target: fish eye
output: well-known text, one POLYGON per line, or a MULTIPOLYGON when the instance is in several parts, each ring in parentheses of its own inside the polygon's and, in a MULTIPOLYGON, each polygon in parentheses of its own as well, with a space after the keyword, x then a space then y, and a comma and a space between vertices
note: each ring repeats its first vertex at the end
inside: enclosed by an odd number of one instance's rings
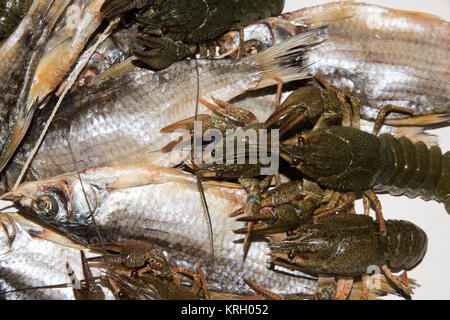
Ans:
POLYGON ((47 217, 51 217, 55 216, 58 212, 59 208, 57 200, 54 197, 46 195, 38 198, 33 204, 33 209, 37 214, 46 216, 47 217))
POLYGON ((305 142, 305 140, 303 136, 299 136, 298 139, 298 143, 299 145, 303 145, 305 142))
POLYGON ((119 299, 127 299, 128 297, 127 292, 125 290, 122 290, 118 291, 117 295, 119 299))
POLYGON ((299 165, 301 162, 301 160, 297 158, 292 158, 292 164, 295 166, 299 165))

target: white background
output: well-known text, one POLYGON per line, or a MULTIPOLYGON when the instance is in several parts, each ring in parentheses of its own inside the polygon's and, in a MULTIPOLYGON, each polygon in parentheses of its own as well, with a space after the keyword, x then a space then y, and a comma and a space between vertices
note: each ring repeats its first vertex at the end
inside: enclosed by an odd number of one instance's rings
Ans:
MULTIPOLYGON (((409 220, 423 229, 428 234, 428 250, 424 259, 420 265, 408 273, 409 277, 413 278, 422 286, 414 291, 413 299, 450 299, 450 215, 447 214, 443 205, 432 201, 427 202, 420 199, 410 199, 404 196, 400 197, 381 195, 380 199, 383 207, 383 212, 386 219, 398 219, 409 220)), ((450 0, 379 0, 377 1, 363 1, 367 3, 371 3, 393 8, 425 12, 437 15, 450 20, 450 0)), ((327 3, 332 1, 314 0, 286 0, 285 11, 292 11, 302 8, 327 3)), ((436 130, 433 133, 439 136, 441 148, 444 152, 450 150, 450 127, 436 130)), ((361 212, 362 204, 358 203, 359 212, 361 212)))

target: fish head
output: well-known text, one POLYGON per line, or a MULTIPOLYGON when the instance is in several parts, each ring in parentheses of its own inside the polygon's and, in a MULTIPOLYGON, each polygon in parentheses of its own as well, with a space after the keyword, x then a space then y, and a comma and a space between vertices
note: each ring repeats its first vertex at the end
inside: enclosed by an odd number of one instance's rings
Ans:
POLYGON ((67 174, 46 180, 38 181, 26 182, 20 185, 15 191, 11 192, 5 196, 6 199, 12 200, 19 211, 57 227, 62 227, 70 225, 84 226, 90 223, 90 218, 98 206, 99 189, 95 186, 87 181, 81 182, 77 175, 67 174))

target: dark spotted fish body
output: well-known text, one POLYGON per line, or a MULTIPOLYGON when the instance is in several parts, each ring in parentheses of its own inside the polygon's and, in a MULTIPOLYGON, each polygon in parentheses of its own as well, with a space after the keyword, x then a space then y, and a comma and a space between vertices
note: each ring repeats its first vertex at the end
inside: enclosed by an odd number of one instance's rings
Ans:
POLYGON ((0 3, 0 44, 5 39, 13 32, 20 22, 25 15, 31 5, 32 0, 2 0, 0 3))

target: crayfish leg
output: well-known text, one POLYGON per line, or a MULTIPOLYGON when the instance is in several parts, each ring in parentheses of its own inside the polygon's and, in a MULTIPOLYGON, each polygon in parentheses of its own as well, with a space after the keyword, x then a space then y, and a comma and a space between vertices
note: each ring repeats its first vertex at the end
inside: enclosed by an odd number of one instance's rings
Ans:
POLYGON ((408 296, 410 295, 411 290, 409 286, 400 278, 395 276, 392 274, 390 269, 387 265, 383 265, 381 268, 383 271, 386 277, 390 280, 408 296))
POLYGON ((242 24, 240 24, 239 27, 239 48, 237 54, 237 60, 241 60, 243 56, 244 50, 244 28, 242 24))
POLYGON ((348 297, 352 288, 353 284, 353 278, 351 277, 338 277, 338 279, 335 296, 334 295, 333 300, 346 300, 348 297))
POLYGON ((374 127, 372 133, 373 134, 377 136, 381 128, 384 123, 386 117, 392 112, 403 113, 407 114, 412 115, 414 114, 414 110, 402 107, 395 106, 391 104, 388 104, 381 109, 376 118, 374 127))
POLYGON ((382 208, 381 203, 373 190, 366 190, 364 193, 365 197, 366 195, 370 201, 374 204, 378 222, 379 222, 379 230, 378 235, 384 235, 386 234, 386 230, 385 221, 382 212, 382 208))
POLYGON ((181 284, 181 274, 192 278, 193 282, 191 290, 194 294, 198 295, 199 291, 202 290, 204 299, 210 300, 210 294, 207 285, 206 279, 202 270, 201 269, 202 265, 197 266, 197 272, 193 272, 193 271, 187 268, 179 266, 171 267, 171 271, 173 274, 173 281, 177 284, 181 284))
POLYGON ((342 194, 338 192, 334 192, 330 199, 329 203, 326 207, 320 208, 314 211, 313 215, 314 215, 313 219, 318 219, 323 217, 327 215, 342 211, 349 207, 353 204, 356 197, 354 193, 342 194), (342 200, 342 203, 339 204, 339 200, 342 200))
POLYGON ((369 294, 369 275, 367 274, 363 274, 362 277, 362 288, 361 295, 360 299, 363 300, 368 300, 369 294))
POLYGON ((365 195, 363 195, 363 201, 364 215, 369 216, 370 212, 370 199, 365 195))
POLYGON ((274 110, 278 110, 280 108, 281 104, 281 97, 282 93, 283 83, 282 79, 276 76, 274 78, 277 82, 277 88, 275 101, 274 110))
MULTIPOLYGON (((261 296, 267 299, 272 300, 284 300, 285 298, 284 296, 276 293, 268 289, 263 287, 248 279, 243 278, 244 282, 251 288, 261 296)), ((258 297, 260 296, 255 296, 258 297)), ((255 297, 250 297, 253 298, 255 297)))

